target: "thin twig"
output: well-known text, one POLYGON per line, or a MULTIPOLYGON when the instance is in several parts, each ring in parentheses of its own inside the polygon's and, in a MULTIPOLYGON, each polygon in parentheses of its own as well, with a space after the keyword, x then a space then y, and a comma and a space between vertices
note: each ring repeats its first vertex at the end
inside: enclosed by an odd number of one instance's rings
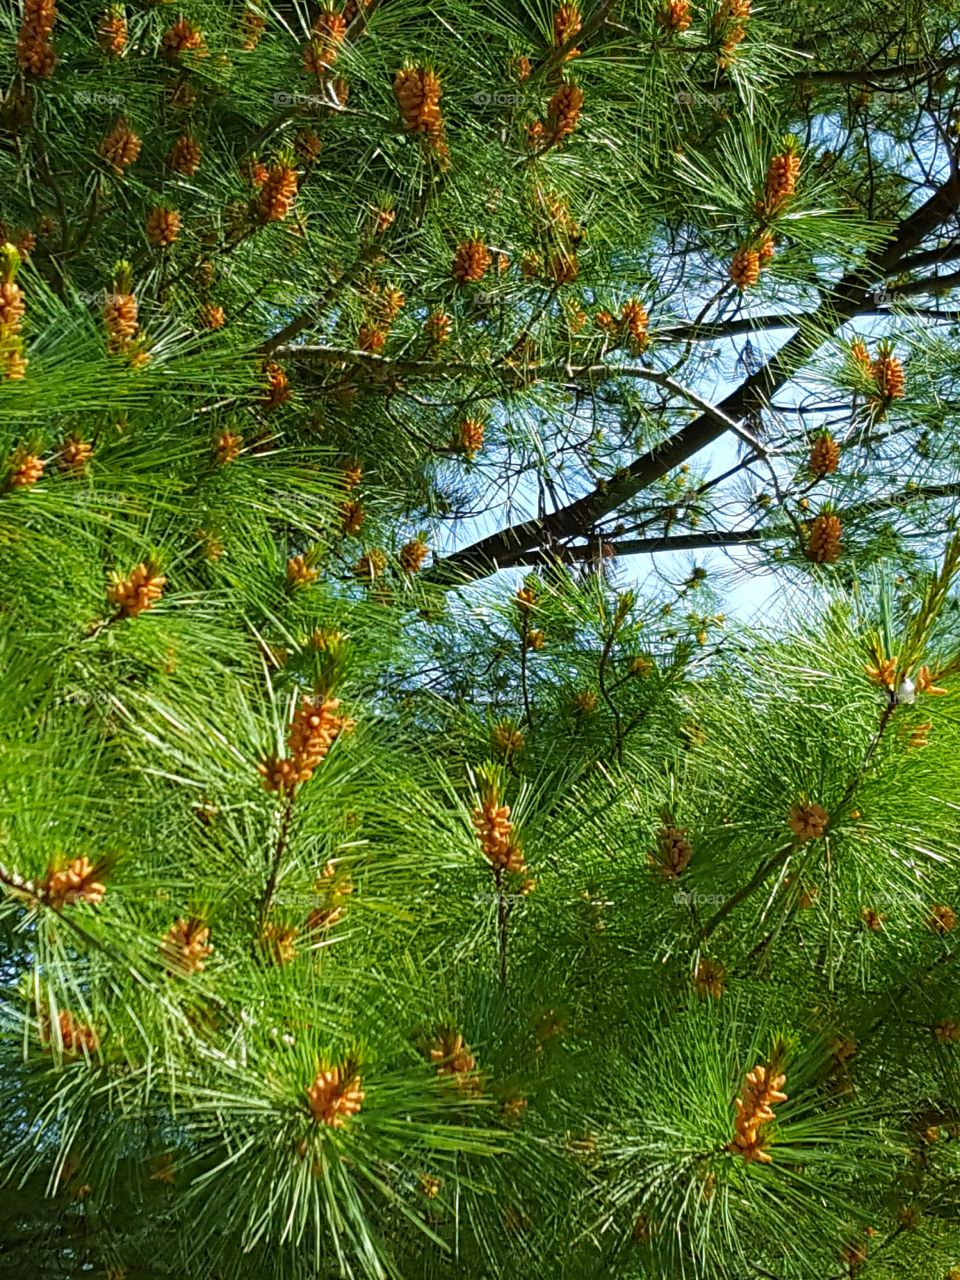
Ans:
MULTIPOLYGON (((760 866, 748 882, 729 898, 706 924, 700 934, 701 940, 707 940, 732 911, 764 884, 768 878, 786 862, 797 847, 796 841, 792 841, 760 866)), ((839 800, 833 807, 836 812, 842 811, 853 795, 872 759, 888 726, 897 705, 895 694, 890 693, 879 724, 866 749, 856 772, 839 800)))
POLYGON ((503 886, 503 867, 498 865, 495 869, 495 877, 497 896, 498 926, 498 934, 500 965, 500 979, 501 987, 505 989, 507 985, 508 963, 508 924, 511 904, 507 900, 503 886))
POLYGON ((277 842, 268 879, 260 905, 258 915, 260 930, 262 932, 272 905, 284 856, 289 839, 292 822, 295 798, 295 792, 291 792, 286 802, 283 813, 277 842))
POLYGON ((520 661, 522 694, 524 707, 524 720, 529 728, 533 729, 533 721, 528 689, 527 659, 528 647, 529 619, 525 608, 522 613, 521 628, 520 661))
POLYGON ((606 682, 606 669, 615 639, 623 619, 618 609, 610 634, 605 641, 598 664, 598 680, 601 696, 614 717, 616 748, 618 764, 622 766, 624 761, 624 737, 622 729, 622 713, 612 698, 606 682))

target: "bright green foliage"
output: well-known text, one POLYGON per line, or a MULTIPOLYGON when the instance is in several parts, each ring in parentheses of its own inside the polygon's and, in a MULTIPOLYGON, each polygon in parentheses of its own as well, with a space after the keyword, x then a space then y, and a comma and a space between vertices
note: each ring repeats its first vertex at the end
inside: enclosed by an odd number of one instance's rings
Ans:
POLYGON ((960 1003, 953 964, 960 935, 960 764, 955 313, 957 182, 957 7, 951 3, 679 4, 626 0, 589 7, 382 0, 334 14, 299 3, 100 6, 16 0, 0 13, 0 216, 0 654, 0 1277, 465 1279, 940 1280, 960 1265, 960 1003), (750 545, 799 592, 776 627, 732 622, 711 567, 671 563, 661 587, 624 590, 622 555, 750 545))

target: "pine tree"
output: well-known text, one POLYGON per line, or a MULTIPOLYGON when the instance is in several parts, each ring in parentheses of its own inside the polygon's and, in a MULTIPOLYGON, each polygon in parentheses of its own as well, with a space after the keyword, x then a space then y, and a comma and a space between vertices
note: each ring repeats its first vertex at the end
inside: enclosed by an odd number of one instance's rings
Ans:
POLYGON ((11 0, 0 14, 0 639, 5 675, 0 696, 0 1276, 465 1278, 930 1279, 960 1274, 960 998, 957 993, 960 749, 955 318, 960 198, 957 7, 950 3, 598 0, 592 6, 351 0, 340 9, 294 0, 124 4, 11 0), (715 565, 683 556, 740 549, 783 585, 783 621, 754 628, 729 620, 715 565), (628 556, 673 553, 659 586, 638 585, 628 556))

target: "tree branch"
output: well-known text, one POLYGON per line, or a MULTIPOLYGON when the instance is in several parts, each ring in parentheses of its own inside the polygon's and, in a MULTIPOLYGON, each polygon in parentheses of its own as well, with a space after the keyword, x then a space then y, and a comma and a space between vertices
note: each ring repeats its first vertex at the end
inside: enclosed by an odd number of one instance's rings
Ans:
POLYGON ((898 273, 916 270, 960 259, 960 242, 956 242, 938 249, 933 249, 921 252, 903 259, 897 266, 898 273))
MULTIPOLYGON (((800 70, 786 78, 791 81, 814 84, 863 85, 899 80, 922 79, 937 76, 942 72, 960 64, 960 54, 952 54, 938 59, 916 60, 912 62, 887 64, 873 69, 868 68, 844 70, 834 69, 800 70)), ((719 86, 705 81, 702 86, 703 91, 714 93, 723 90, 731 90, 735 87, 732 82, 727 81, 719 86)))
POLYGON ((960 286, 960 271, 938 276, 926 277, 922 279, 895 285, 891 293, 895 298, 951 290, 960 286))
MULTIPOLYGON (((616 557, 645 554, 674 553, 754 545, 789 538, 796 532, 789 522, 777 525, 757 526, 743 530, 709 530, 686 534, 664 535, 632 539, 604 540, 603 547, 616 557)), ((900 510, 915 503, 960 497, 960 482, 907 489, 869 499, 837 511, 841 521, 851 523, 866 516, 884 511, 900 510)), ((596 555, 596 541, 561 547, 548 551, 538 547, 525 553, 515 561, 515 567, 530 567, 548 561, 575 563, 590 559, 596 555)), ((432 570, 423 577, 429 580, 432 570)))
MULTIPOLYGON (((355 280, 363 270, 380 251, 380 246, 371 244, 362 250, 349 270, 332 282, 324 294, 298 316, 261 345, 259 352, 263 356, 281 355, 285 346, 293 338, 320 319, 341 291, 355 280)), ((292 351, 300 349, 293 346, 292 351)), ((286 347, 287 352, 292 350, 286 347)))
POLYGON ((892 273, 899 262, 960 206, 960 179, 955 170, 941 188, 902 222, 885 248, 871 252, 863 269, 846 275, 827 295, 805 326, 787 341, 775 355, 716 406, 706 411, 668 440, 638 458, 616 478, 553 513, 511 525, 435 563, 430 575, 436 580, 468 580, 517 563, 540 542, 588 536, 597 522, 728 431, 721 419, 740 420, 750 411, 761 407, 803 367, 828 334, 835 332, 863 306, 876 280, 892 273))
POLYGON ((825 70, 798 72, 795 79, 816 84, 868 84, 899 79, 907 80, 937 75, 943 71, 960 64, 960 54, 954 54, 940 59, 920 60, 908 63, 890 64, 873 69, 853 70, 825 70))

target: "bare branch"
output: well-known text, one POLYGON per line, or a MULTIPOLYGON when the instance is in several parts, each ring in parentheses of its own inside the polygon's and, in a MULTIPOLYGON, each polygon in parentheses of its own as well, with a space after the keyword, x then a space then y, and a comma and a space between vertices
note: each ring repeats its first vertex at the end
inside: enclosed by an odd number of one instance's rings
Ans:
MULTIPOLYGON (((795 537, 795 528, 785 522, 736 530, 707 530, 681 534, 669 534, 631 539, 603 540, 603 552, 617 557, 743 547, 795 537)), ((886 511, 901 510, 919 503, 960 497, 960 482, 952 484, 931 485, 878 496, 839 510, 838 514, 843 522, 852 523, 869 515, 886 511)), ((596 558, 597 545, 595 541, 556 548, 549 552, 538 548, 525 553, 514 561, 513 567, 529 567, 551 561, 575 563, 596 558)), ((424 576, 430 579, 432 572, 424 576)))

